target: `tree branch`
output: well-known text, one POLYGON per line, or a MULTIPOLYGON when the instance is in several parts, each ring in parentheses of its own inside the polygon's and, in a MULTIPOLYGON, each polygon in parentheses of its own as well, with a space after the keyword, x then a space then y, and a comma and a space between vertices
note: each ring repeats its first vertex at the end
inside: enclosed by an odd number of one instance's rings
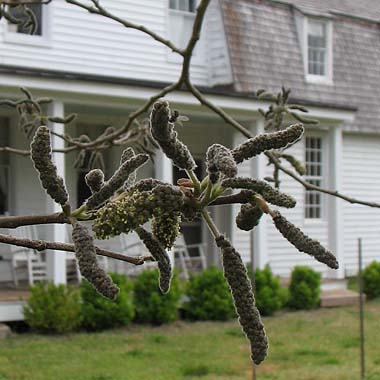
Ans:
POLYGON ((69 220, 64 213, 54 213, 56 214, 44 215, 36 215, 18 216, 14 216, 0 217, 0 228, 6 228, 13 229, 22 226, 32 225, 47 224, 70 224, 69 220))
MULTIPOLYGON (((57 250, 71 252, 75 252, 75 248, 73 244, 53 242, 41 240, 33 240, 24 238, 20 238, 13 236, 2 234, 0 234, 0 243, 1 243, 34 249, 38 251, 51 250, 57 250)), ((95 247, 96 251, 96 254, 118 260, 130 263, 136 265, 141 265, 148 261, 156 261, 150 256, 129 256, 95 247)))

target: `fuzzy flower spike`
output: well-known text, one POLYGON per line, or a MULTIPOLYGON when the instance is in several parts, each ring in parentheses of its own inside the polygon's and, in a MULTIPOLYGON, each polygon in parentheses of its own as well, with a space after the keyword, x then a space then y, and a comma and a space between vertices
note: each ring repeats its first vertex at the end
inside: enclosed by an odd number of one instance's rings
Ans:
POLYGON ((108 200, 118 189, 122 187, 129 176, 132 173, 147 162, 149 158, 149 156, 145 154, 138 154, 123 163, 117 170, 114 174, 101 188, 98 192, 93 193, 93 195, 89 197, 87 201, 86 206, 88 210, 94 209, 98 207, 108 200))
POLYGON ((271 215, 273 219, 275 226, 284 237, 286 239, 300 251, 308 254, 314 257, 318 261, 325 264, 329 267, 333 269, 338 269, 339 265, 334 255, 320 244, 317 240, 312 239, 303 233, 300 229, 295 226, 284 217, 283 217, 279 211, 273 211, 271 215))
POLYGON ((152 136, 156 140, 167 157, 171 159, 174 165, 183 170, 192 170, 196 168, 196 164, 187 146, 180 141, 177 136, 177 133, 174 129, 174 125, 170 122, 171 114, 169 107, 169 102, 161 100, 154 103, 150 116, 150 123, 152 136))
POLYGON ((255 364, 259 364, 266 358, 268 351, 268 341, 263 323, 262 323, 259 311, 255 305, 255 301, 250 280, 249 280, 245 266, 238 252, 233 247, 229 241, 221 234, 215 240, 218 247, 220 247, 222 254, 222 260, 224 271, 224 275, 229 285, 233 298, 236 310, 239 317, 239 322, 251 345, 251 358, 255 364))
POLYGON ((138 227, 135 231, 143 242, 153 257, 158 263, 159 273, 160 273, 159 280, 159 286, 162 293, 167 293, 170 288, 170 284, 172 276, 172 271, 169 256, 165 250, 159 242, 153 235, 153 234, 147 231, 143 227, 138 227))
POLYGON ((96 252, 92 237, 84 226, 77 222, 73 224, 72 237, 75 248, 75 252, 81 274, 86 280, 90 282, 99 293, 105 297, 114 300, 117 296, 119 289, 112 281, 112 280, 103 269, 99 267, 96 256, 96 252))
POLYGON ((298 141, 302 136, 304 132, 303 124, 299 123, 290 126, 283 130, 276 132, 260 134, 252 138, 241 144, 232 151, 233 156, 236 162, 240 163, 268 150, 284 148, 298 141))
POLYGON ((214 184, 219 180, 221 174, 228 178, 235 177, 237 174, 237 166, 233 156, 230 150, 224 146, 220 144, 212 144, 208 149, 206 154, 207 158, 207 168, 209 175, 210 182, 214 184))
POLYGON ((51 137, 49 128, 45 126, 40 126, 37 130, 31 144, 31 158, 37 171, 39 172, 39 176, 42 186, 54 201, 63 206, 68 205, 68 194, 63 179, 57 174, 57 168, 52 161, 51 137))

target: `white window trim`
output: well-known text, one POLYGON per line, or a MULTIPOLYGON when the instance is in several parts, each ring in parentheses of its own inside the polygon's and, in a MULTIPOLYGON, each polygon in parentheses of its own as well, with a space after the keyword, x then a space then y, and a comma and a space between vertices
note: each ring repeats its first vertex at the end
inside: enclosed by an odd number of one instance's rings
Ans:
MULTIPOLYGON (((166 23, 165 22, 166 28, 166 38, 170 40, 171 36, 170 37, 169 32, 170 14, 179 14, 185 17, 190 17, 194 20, 196 15, 196 11, 199 4, 199 0, 196 1, 195 8, 195 12, 191 12, 172 9, 170 7, 170 0, 167 0, 166 23)), ((205 62, 202 45, 202 41, 200 39, 197 43, 195 48, 198 54, 193 55, 191 62, 196 65, 204 65, 205 62)), ((178 54, 173 52, 169 49, 167 49, 167 61, 170 63, 181 63, 182 65, 183 57, 178 54)))
POLYGON ((4 26, 3 41, 7 43, 18 44, 22 45, 44 47, 48 48, 52 47, 51 31, 52 3, 47 5, 43 5, 42 27, 43 35, 31 35, 9 31, 8 27, 9 23, 5 20, 4 26))
MULTIPOLYGON (((306 154, 306 137, 321 138, 322 146, 322 174, 321 187, 326 188, 328 187, 329 176, 328 173, 329 151, 328 134, 318 131, 308 131, 303 140, 304 142, 304 161, 306 154)), ((305 204, 306 196, 306 190, 304 187, 303 198, 303 220, 305 226, 316 225, 322 225, 328 223, 328 203, 324 194, 321 193, 321 218, 306 218, 305 212, 306 202, 305 204)))
POLYGON ((302 48, 304 60, 304 72, 305 78, 308 83, 324 84, 333 85, 333 50, 332 43, 333 25, 332 21, 321 18, 312 17, 312 18, 304 16, 303 23, 303 33, 302 48), (327 48, 326 67, 326 74, 325 76, 309 74, 308 71, 308 32, 309 20, 314 20, 324 22, 326 25, 327 48))

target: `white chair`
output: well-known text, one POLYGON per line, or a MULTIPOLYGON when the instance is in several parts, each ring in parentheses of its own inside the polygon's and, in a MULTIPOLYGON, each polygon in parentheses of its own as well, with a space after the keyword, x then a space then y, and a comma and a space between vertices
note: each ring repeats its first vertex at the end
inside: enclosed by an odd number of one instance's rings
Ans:
MULTIPOLYGON (((11 263, 13 279, 16 286, 18 286, 19 282, 18 273, 23 271, 27 273, 28 282, 31 286, 38 282, 46 281, 47 277, 47 269, 46 262, 42 260, 40 252, 28 248, 15 246, 11 245, 10 247, 12 255, 12 265, 11 263)), ((10 231, 10 234, 17 237, 31 239, 35 240, 38 239, 37 229, 36 226, 24 226, 10 231)))
POLYGON ((180 234, 177 239, 173 248, 175 266, 181 268, 184 279, 189 279, 189 273, 199 272, 206 269, 207 265, 205 251, 205 243, 193 244, 186 244, 183 234, 180 234), (190 255, 189 251, 197 253, 195 254, 190 255))
MULTIPOLYGON (((127 234, 123 233, 119 235, 119 239, 121 248, 121 253, 125 254, 129 256, 147 256, 151 255, 135 231, 131 233, 127 234)), ((145 264, 141 266, 137 266, 133 264, 121 261, 118 261, 117 265, 117 272, 125 274, 132 277, 138 275, 142 269, 156 265, 155 263, 149 262, 143 263, 145 264)))

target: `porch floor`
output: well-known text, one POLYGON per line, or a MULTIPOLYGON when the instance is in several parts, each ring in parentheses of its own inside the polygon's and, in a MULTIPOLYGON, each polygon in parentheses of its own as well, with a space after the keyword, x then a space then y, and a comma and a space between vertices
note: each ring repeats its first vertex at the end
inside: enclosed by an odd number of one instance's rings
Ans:
POLYGON ((1 284, 0 289, 0 302, 22 301, 24 301, 28 299, 30 292, 27 285, 18 286, 17 288, 13 285, 1 284))

